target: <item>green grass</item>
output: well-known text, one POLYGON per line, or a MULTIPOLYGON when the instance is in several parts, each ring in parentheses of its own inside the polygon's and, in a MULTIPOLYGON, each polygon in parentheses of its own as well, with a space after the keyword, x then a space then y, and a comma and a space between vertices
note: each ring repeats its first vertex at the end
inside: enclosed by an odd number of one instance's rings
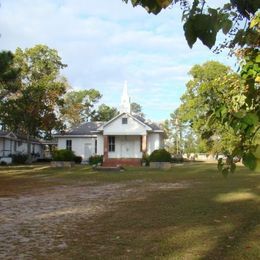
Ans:
POLYGON ((49 252, 49 259, 260 259, 260 174, 253 173, 242 167, 238 167, 236 173, 224 178, 216 171, 216 165, 206 164, 191 164, 160 171, 147 168, 129 168, 124 172, 96 172, 87 166, 79 166, 69 169, 54 169, 41 165, 29 167, 0 167, 0 196, 11 196, 17 194, 60 184, 73 185, 98 185, 106 183, 131 183, 132 187, 142 190, 150 184, 159 185, 163 183, 187 183, 189 187, 178 189, 155 189, 145 192, 145 196, 133 197, 117 202, 116 207, 92 219, 80 220, 71 232, 63 234, 69 247, 59 252, 49 252))

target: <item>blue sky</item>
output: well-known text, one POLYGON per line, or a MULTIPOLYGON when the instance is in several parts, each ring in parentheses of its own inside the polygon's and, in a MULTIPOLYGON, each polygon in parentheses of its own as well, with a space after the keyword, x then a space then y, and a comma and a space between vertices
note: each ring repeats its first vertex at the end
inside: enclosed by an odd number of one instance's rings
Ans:
POLYGON ((208 60, 216 60, 231 66, 235 66, 235 60, 227 57, 226 53, 217 55, 199 42, 191 49, 187 45, 182 28, 181 19, 181 12, 178 5, 165 10, 158 15, 147 14, 145 10, 140 7, 133 8, 130 4, 126 5, 120 0, 100 0, 96 1, 80 0, 2 0, 0 11, 1 36, 0 41, 1 50, 10 50, 14 51, 17 47, 26 48, 32 47, 37 44, 45 44, 52 48, 57 49, 62 59, 68 66, 62 73, 68 80, 73 89, 85 89, 94 88, 99 90, 103 95, 101 102, 109 105, 118 107, 124 83, 127 79, 129 93, 131 97, 131 101, 139 103, 147 117, 156 121, 160 121, 169 118, 170 113, 180 105, 180 98, 185 90, 185 84, 189 79, 188 72, 194 64, 201 64, 208 60))

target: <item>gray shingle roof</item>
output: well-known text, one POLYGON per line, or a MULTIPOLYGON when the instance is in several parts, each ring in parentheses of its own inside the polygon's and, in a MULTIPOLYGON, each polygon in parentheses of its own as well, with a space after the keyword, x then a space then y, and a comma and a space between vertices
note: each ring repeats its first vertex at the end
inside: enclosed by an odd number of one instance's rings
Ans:
MULTIPOLYGON (((73 135, 77 136, 88 135, 92 135, 96 133, 97 130, 98 132, 98 128, 105 124, 105 122, 87 122, 83 124, 70 130, 64 133, 60 133, 55 136, 61 136, 59 135, 66 136, 73 136, 73 135)), ((137 115, 131 115, 135 118, 151 128, 154 131, 161 131, 162 129, 156 124, 150 121, 148 121, 142 117, 137 115)))
POLYGON ((151 129, 156 131, 157 130, 162 130, 156 123, 149 121, 151 120, 146 120, 146 119, 138 115, 132 115, 133 117, 145 124, 151 128, 151 129))
MULTIPOLYGON (((27 141, 27 137, 24 135, 20 134, 10 131, 6 131, 0 130, 0 137, 9 138, 10 138, 9 135, 10 134, 11 134, 15 135, 15 138, 18 140, 22 140, 27 141)), ((30 137, 30 141, 36 143, 41 143, 41 141, 33 137, 30 137)))
POLYGON ((96 129, 104 124, 105 123, 101 122, 87 122, 83 124, 66 132, 63 134, 61 135, 90 135, 95 133, 92 133, 98 130, 96 129))
POLYGON ((5 136, 9 133, 8 132, 1 130, 0 131, 0 136, 5 136))

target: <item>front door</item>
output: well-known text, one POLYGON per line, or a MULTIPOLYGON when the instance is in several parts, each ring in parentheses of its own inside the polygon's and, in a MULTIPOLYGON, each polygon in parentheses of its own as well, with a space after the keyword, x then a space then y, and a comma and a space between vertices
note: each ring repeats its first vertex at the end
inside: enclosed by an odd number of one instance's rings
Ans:
POLYGON ((133 156, 133 137, 131 136, 124 136, 122 137, 121 146, 121 157, 124 158, 132 158, 133 156))
POLYGON ((86 160, 90 159, 89 158, 92 154, 92 144, 90 143, 85 143, 84 148, 84 159, 86 160))

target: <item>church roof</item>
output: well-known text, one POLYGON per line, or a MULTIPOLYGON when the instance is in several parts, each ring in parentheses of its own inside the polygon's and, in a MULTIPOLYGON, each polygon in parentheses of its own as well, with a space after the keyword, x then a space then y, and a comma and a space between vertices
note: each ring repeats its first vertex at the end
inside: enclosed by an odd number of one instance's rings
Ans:
POLYGON ((104 122, 88 122, 81 124, 81 125, 70 130, 64 133, 61 133, 57 135, 59 136, 66 135, 64 136, 71 135, 76 135, 74 136, 81 135, 79 136, 86 135, 91 135, 95 134, 98 128, 104 124, 104 122))
POLYGON ((127 83, 125 82, 123 90, 123 94, 121 99, 120 110, 120 114, 119 114, 107 122, 87 122, 81 125, 66 132, 61 133, 54 135, 58 137, 67 136, 89 136, 94 135, 103 131, 103 127, 105 127, 113 121, 120 117, 121 115, 126 114, 143 125, 145 126, 148 131, 163 132, 163 131, 158 125, 153 122, 142 117, 141 116, 132 114, 131 111, 130 98, 128 94, 127 83))
POLYGON ((138 115, 131 115, 141 122, 145 124, 151 128, 152 130, 157 131, 162 130, 157 124, 149 120, 147 120, 144 118, 138 115))
MULTIPOLYGON (((86 122, 77 127, 74 128, 66 132, 55 135, 56 136, 79 136, 94 135, 98 133, 99 132, 101 132, 100 129, 106 122, 86 122)), ((144 118, 140 116, 136 115, 131 115, 132 117, 141 122, 147 126, 151 128, 152 131, 159 131, 161 132, 162 130, 158 125, 151 121, 144 118)))

